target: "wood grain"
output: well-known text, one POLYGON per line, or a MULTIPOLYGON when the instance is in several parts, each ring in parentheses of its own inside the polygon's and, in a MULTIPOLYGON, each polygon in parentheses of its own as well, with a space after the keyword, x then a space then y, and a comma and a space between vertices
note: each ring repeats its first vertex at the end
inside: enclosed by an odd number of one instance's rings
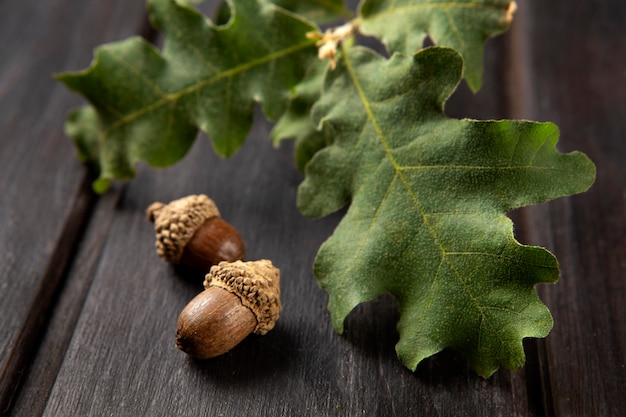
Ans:
POLYGON ((50 77, 52 73, 65 69, 86 66, 90 59, 89 46, 138 31, 144 5, 139 1, 118 3, 55 1, 38 4, 8 0, 0 4, 0 34, 3 40, 0 46, 0 165, 2 172, 0 179, 0 274, 1 278, 0 309, 0 412, 6 411, 23 375, 25 363, 36 346, 46 323, 49 309, 94 201, 87 191, 85 170, 76 160, 72 146, 62 133, 62 122, 69 107, 79 102, 50 77))
POLYGON ((294 206, 295 188, 301 176, 294 170, 290 146, 276 150, 267 142, 267 125, 259 124, 243 150, 232 159, 224 162, 213 155, 205 138, 201 138, 183 164, 161 172, 146 170, 127 188, 112 224, 99 234, 106 241, 98 269, 44 415, 56 416, 71 408, 78 415, 189 415, 351 415, 365 412, 371 415, 403 415, 412 411, 430 415, 455 416, 462 410, 472 416, 523 415, 527 407, 525 394, 516 399, 512 391, 516 376, 505 370, 487 382, 468 370, 464 359, 448 352, 424 363, 414 375, 403 367, 394 355, 396 306, 390 296, 361 307, 350 316, 345 337, 334 334, 325 307, 328 298, 316 285, 310 269, 316 249, 331 232, 338 217, 314 221, 302 218, 294 206), (265 337, 251 336, 227 355, 207 361, 191 360, 174 347, 174 338, 177 316, 188 301, 201 290, 201 277, 185 270, 169 267, 155 255, 152 230, 142 211, 154 200, 166 201, 189 193, 207 192, 218 203, 225 218, 239 229, 248 245, 248 259, 270 258, 280 269, 284 310, 276 328, 265 337))
MULTIPOLYGON (((346 336, 335 335, 326 312, 327 295, 318 288, 310 269, 318 246, 329 236, 340 216, 317 220, 304 219, 295 209, 295 192, 302 176, 295 169, 290 144, 274 150, 267 139, 270 126, 259 118, 246 145, 234 158, 224 161, 214 155, 206 137, 201 136, 186 159, 179 165, 163 171, 143 170, 126 189, 113 222, 94 234, 94 239, 106 240, 94 280, 44 414, 52 417, 72 408, 78 415, 133 415, 139 412, 152 415, 349 415, 405 415, 412 412, 430 416, 483 415, 530 415, 523 374, 503 371, 487 382, 468 369, 464 358, 447 351, 422 364, 415 374, 405 369, 395 357, 397 306, 390 296, 359 307, 348 319, 346 336), (208 361, 195 361, 178 352, 174 345, 175 320, 186 303, 201 290, 201 277, 190 271, 165 265, 154 253, 152 227, 145 218, 144 210, 153 200, 168 201, 190 193, 207 193, 217 202, 225 219, 238 228, 247 244, 248 259, 268 258, 281 268, 284 311, 275 329, 265 337, 251 336, 227 355, 208 361)), ((469 95, 458 97, 450 110, 461 112, 463 106, 470 107, 469 95)), ((499 111, 496 104, 481 111, 499 111)), ((497 81, 487 82, 496 92, 497 81)))
MULTIPOLYGON (((511 33, 488 42, 484 88, 475 96, 463 84, 445 108, 452 117, 496 118, 513 117, 555 121, 561 128, 560 150, 584 150, 598 165, 598 180, 589 193, 512 213, 520 241, 547 246, 561 261, 562 281, 539 290, 553 313, 556 325, 547 340, 526 340, 527 366, 519 372, 501 370, 486 381, 470 370, 463 356, 447 350, 421 363, 414 373, 404 368, 395 357, 397 303, 389 294, 359 306, 348 316, 344 336, 333 332, 326 306, 328 297, 317 285, 311 270, 316 250, 332 232, 343 213, 316 220, 302 218, 295 206, 296 189, 303 176, 294 167, 292 144, 286 143, 276 150, 268 141, 270 126, 259 113, 247 143, 233 158, 224 161, 215 155, 207 138, 201 135, 183 162, 171 168, 156 171, 140 164, 136 180, 116 185, 108 195, 97 199, 88 191, 89 176, 75 159, 71 144, 61 131, 66 110, 81 101, 49 78, 52 72, 86 67, 95 45, 145 31, 144 0, 102 2, 55 0, 40 4, 11 0, 0 3, 0 34, 8 41, 0 43, 0 252, 0 415, 23 416, 87 415, 92 416, 293 416, 618 416, 626 407, 624 398, 626 233, 625 228, 626 150, 623 135, 626 118, 626 55, 622 25, 626 18, 626 7, 621 0, 522 1, 511 33), (206 193, 218 203, 222 216, 242 233, 248 259, 270 258, 281 270, 283 313, 274 330, 265 336, 250 336, 228 354, 207 361, 193 360, 175 348, 176 321, 181 310, 202 288, 202 274, 166 264, 155 254, 153 227, 143 212, 152 201, 168 201, 191 193, 206 193)), ((216 0, 205 6, 206 11, 216 9, 216 0)))
POLYGON ((42 415, 74 331, 92 282, 100 263, 100 256, 107 240, 102 239, 101 231, 107 229, 115 216, 115 209, 121 194, 119 187, 115 187, 107 194, 99 198, 89 218, 89 225, 84 232, 73 259, 74 261, 69 269, 67 277, 54 300, 54 306, 50 309, 49 318, 39 346, 28 367, 24 367, 24 382, 12 405, 10 416, 38 416, 42 415))
POLYGON ((597 164, 597 181, 587 193, 525 210, 525 223, 519 231, 526 243, 545 245, 557 255, 561 268, 561 279, 557 284, 541 287, 541 296, 554 314, 555 325, 551 335, 539 344, 546 415, 565 416, 619 416, 626 410, 624 391, 626 351, 626 289, 624 279, 626 272, 626 144, 624 140, 626 113, 626 55, 616 52, 626 50, 623 23, 626 18, 626 6, 623 2, 559 1, 521 1, 516 30, 517 67, 512 66, 511 72, 517 79, 516 117, 554 121, 561 129, 559 149, 564 152, 582 150, 597 164))

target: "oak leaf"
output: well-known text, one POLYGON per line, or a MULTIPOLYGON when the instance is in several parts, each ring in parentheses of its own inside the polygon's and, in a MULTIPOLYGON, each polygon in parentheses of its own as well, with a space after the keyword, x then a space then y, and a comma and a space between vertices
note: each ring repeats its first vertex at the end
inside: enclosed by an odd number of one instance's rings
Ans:
POLYGON ((286 110, 292 89, 304 75, 309 58, 316 56, 314 41, 306 38, 306 33, 316 30, 315 25, 266 0, 234 0, 228 3, 233 7, 228 22, 220 26, 215 25, 192 7, 173 0, 148 0, 148 6, 152 23, 165 33, 165 44, 162 52, 138 37, 99 47, 91 66, 82 72, 59 74, 58 79, 87 98, 91 105, 73 112, 68 119, 66 130, 76 144, 81 159, 95 166, 100 176, 94 187, 103 192, 111 179, 132 178, 136 162, 143 160, 156 167, 164 167, 179 161, 190 148, 200 129, 208 134, 217 153, 229 157, 242 145, 252 124, 255 103, 259 103, 266 116, 274 121, 286 110))
POLYGON ((364 48, 356 47, 344 52, 336 70, 327 72, 322 95, 312 111, 316 122, 331 132, 333 143, 316 153, 306 167, 305 179, 298 189, 298 206, 303 213, 314 217, 325 216, 349 204, 349 209, 330 238, 321 247, 313 268, 321 286, 329 292, 329 309, 335 330, 342 333, 344 320, 355 306, 388 291, 398 299, 400 308, 398 356, 407 367, 414 370, 420 361, 448 347, 463 352, 477 373, 487 378, 499 367, 518 368, 524 363, 523 337, 546 337, 553 324, 549 311, 536 295, 535 284, 556 282, 560 273, 555 257, 543 248, 522 245, 515 240, 507 211, 519 207, 585 191, 595 179, 595 167, 583 153, 559 154, 555 148, 559 131, 553 124, 522 121, 485 121, 449 119, 443 114, 444 103, 460 82, 463 61, 455 50, 438 47, 429 48, 409 57, 396 53, 388 60, 364 48))
POLYGON ((517 6, 512 0, 365 0, 360 10, 362 20, 361 29, 364 33, 380 37, 392 52, 401 52, 409 55, 421 49, 425 38, 429 36, 436 45, 454 48, 460 53, 465 62, 465 77, 471 89, 475 91, 481 87, 484 50, 484 44, 488 38, 503 32, 509 27, 517 6))

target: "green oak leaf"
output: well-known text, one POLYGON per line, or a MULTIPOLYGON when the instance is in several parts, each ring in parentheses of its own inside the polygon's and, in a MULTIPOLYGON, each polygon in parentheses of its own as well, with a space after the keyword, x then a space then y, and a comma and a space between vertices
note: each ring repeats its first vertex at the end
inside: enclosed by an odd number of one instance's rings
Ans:
POLYGON ((324 23, 332 21, 342 17, 351 17, 352 13, 345 7, 343 0, 271 0, 276 4, 302 16, 312 21, 319 23, 324 23))
POLYGON ((504 214, 511 209, 585 191, 595 179, 595 167, 583 153, 559 154, 555 148, 559 132, 554 124, 523 121, 485 121, 448 119, 443 112, 444 104, 459 82, 462 74, 462 58, 452 48, 430 47, 410 57, 395 53, 389 60, 358 46, 344 52, 336 70, 328 71, 321 97, 313 109, 314 120, 333 132, 333 143, 320 151, 310 160, 297 196, 300 210, 311 217, 325 216, 349 203, 349 209, 333 234, 321 247, 313 267, 321 287, 329 292, 329 309, 335 329, 342 333, 344 319, 355 306, 389 291, 399 302, 401 316, 397 326, 400 338, 396 348, 400 360, 412 370, 424 359, 448 347, 464 353, 475 372, 487 378, 501 366, 514 369, 524 365, 523 337, 546 337, 553 324, 550 313, 535 292, 536 283, 553 283, 559 278, 557 259, 543 248, 522 245, 515 240, 510 219, 504 214))
POLYGON ((472 90, 478 90, 482 82, 483 53, 484 44, 487 39, 504 31, 508 28, 515 7, 511 0, 364 0, 360 10, 362 21, 360 28, 363 33, 380 37, 392 52, 401 52, 409 55, 421 49, 427 33, 436 45, 451 47, 459 51, 465 62, 465 79, 472 90))
MULTIPOLYGON (((341 18, 351 18, 354 14, 344 7, 343 0, 270 0, 271 2, 304 18, 316 23, 328 23, 341 18)), ((230 8, 227 3, 223 3, 218 10, 216 22, 225 22, 229 20, 230 16, 230 8)), ((188 0, 186 1, 200 2, 204 0, 188 0)))
POLYGON ((287 109, 279 119, 273 128, 270 137, 275 146, 279 145, 282 140, 289 139, 295 139, 295 161, 298 168, 303 172, 306 165, 316 152, 328 145, 332 139, 327 128, 318 129, 311 117, 311 110, 315 102, 319 99, 326 69, 328 65, 327 61, 315 58, 312 61, 305 77, 296 87, 292 98, 287 109))
POLYGON ((245 140, 252 123, 255 103, 259 103, 268 119, 276 119, 285 111, 293 88, 304 75, 309 58, 316 55, 314 41, 306 38, 306 32, 318 30, 315 25, 266 0, 232 0, 230 18, 226 24, 217 27, 192 7, 173 0, 148 0, 151 21, 167 35, 162 53, 145 41, 136 37, 97 48, 92 65, 84 71, 57 75, 58 79, 87 98, 92 105, 73 112, 68 119, 65 129, 75 142, 81 159, 95 166, 101 176, 94 186, 99 191, 104 191, 111 179, 132 178, 136 161, 144 160, 156 168, 174 164, 185 155, 200 129, 209 135, 218 154, 228 156, 234 153, 245 140))
POLYGON ((177 0, 177 3, 183 5, 195 5, 200 4, 205 2, 207 0, 177 0))

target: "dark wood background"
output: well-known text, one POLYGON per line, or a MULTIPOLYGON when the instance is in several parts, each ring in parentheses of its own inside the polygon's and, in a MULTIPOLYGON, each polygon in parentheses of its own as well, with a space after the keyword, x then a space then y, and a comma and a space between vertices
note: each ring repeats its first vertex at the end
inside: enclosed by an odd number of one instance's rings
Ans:
POLYGON ((526 341, 527 365, 520 371, 501 370, 486 381, 467 368, 465 358, 447 350, 421 363, 413 374, 395 358, 397 306, 387 295, 357 308, 348 318, 344 336, 333 333, 326 308, 327 296, 317 285, 310 269, 318 247, 331 233, 340 216, 311 220, 302 217, 295 208, 295 191, 302 178, 294 164, 290 142, 275 150, 267 139, 271 126, 260 117, 243 149, 230 160, 216 158, 206 137, 201 137, 181 164, 158 172, 140 165, 137 178, 98 198, 90 192, 90 177, 62 130, 66 111, 83 102, 49 77, 52 73, 88 66, 94 46, 138 34, 155 39, 146 22, 143 0, 50 0, 44 2, 0 0, 0 307, 0 414, 16 416, 359 416, 626 416, 626 279, 626 3, 622 0, 521 0, 511 32, 488 42, 484 88, 475 97, 463 86, 446 109, 452 117, 519 118, 556 122, 561 128, 561 151, 582 150, 598 165, 597 182, 588 193, 513 212, 517 236, 523 243, 544 245, 558 256, 563 273, 559 283, 538 288, 556 323, 547 339, 526 341), (193 361, 174 347, 174 328, 179 311, 201 288, 201 279, 163 263, 153 252, 153 232, 143 212, 152 200, 168 201, 190 193, 206 193, 217 201, 225 218, 239 229, 247 244, 249 259, 270 258, 281 268, 284 310, 275 330, 263 337, 251 336, 230 353, 210 361, 193 361))

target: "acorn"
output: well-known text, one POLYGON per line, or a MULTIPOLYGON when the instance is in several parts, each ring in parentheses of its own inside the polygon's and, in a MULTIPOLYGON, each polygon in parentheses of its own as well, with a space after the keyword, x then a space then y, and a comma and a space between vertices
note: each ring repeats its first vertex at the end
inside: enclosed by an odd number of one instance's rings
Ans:
POLYGON ((249 261, 221 262, 211 268, 204 281, 205 290, 190 301, 179 316, 176 335, 176 347, 191 356, 201 359, 216 357, 232 349, 251 333, 263 335, 273 328, 282 308, 280 297, 280 271, 267 259, 257 261, 249 261))
POLYGON ((238 231, 231 225, 220 217, 219 210, 213 201, 205 195, 191 195, 165 204, 157 202, 150 205, 146 211, 147 217, 154 225, 156 236, 155 246, 158 255, 170 263, 187 265, 204 272, 208 271, 211 266, 223 261, 231 261, 243 259, 245 255, 244 243, 238 231))

